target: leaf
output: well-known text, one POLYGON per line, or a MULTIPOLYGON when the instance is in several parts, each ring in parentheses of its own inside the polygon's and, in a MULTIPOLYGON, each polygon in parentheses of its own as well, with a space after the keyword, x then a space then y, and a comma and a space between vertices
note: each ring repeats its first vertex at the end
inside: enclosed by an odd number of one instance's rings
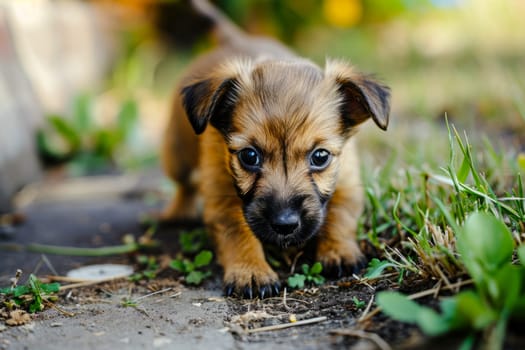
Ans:
POLYGON ((22 310, 14 310, 9 313, 9 317, 5 322, 7 325, 14 326, 26 324, 30 322, 31 322, 31 318, 29 314, 26 311, 22 310))
POLYGON ((418 325, 424 333, 430 336, 437 336, 443 334, 447 332, 451 329, 450 323, 434 310, 430 308, 425 307, 421 307, 417 315, 417 323, 418 325))
POLYGON ((135 273, 131 275, 128 278, 129 281, 133 282, 137 282, 139 281, 143 278, 143 274, 141 273, 135 273))
POLYGON ((24 285, 19 285, 21 286, 18 286, 13 289, 11 289, 11 287, 4 288, 0 290, 0 294, 13 295, 14 297, 18 297, 22 295, 30 293, 30 288, 24 285))
POLYGON ((396 266, 392 263, 386 260, 382 261, 376 258, 373 258, 369 263, 367 271, 365 275, 363 276, 366 278, 372 279, 381 276, 381 275, 385 269, 390 267, 394 267, 396 266))
POLYGON ((93 152, 98 156, 109 159, 113 156, 118 145, 121 141, 119 137, 116 133, 109 129, 97 129, 92 133, 93 152))
POLYGON ((185 265, 182 260, 178 259, 173 259, 169 264, 169 266, 177 271, 184 273, 186 272, 185 267, 185 265))
POLYGON ((505 263, 510 261, 514 248, 514 241, 510 232, 506 226, 497 218, 487 213, 477 212, 470 215, 458 235, 458 249, 469 272, 473 261, 479 263, 483 269, 492 272, 496 271, 505 263))
POLYGON ((54 162, 64 162, 76 154, 81 149, 81 136, 71 123, 67 120, 57 115, 52 115, 47 117, 47 122, 49 126, 38 132, 37 137, 38 149, 41 154, 46 160, 54 162))
POLYGON ((304 275, 309 275, 309 270, 310 272, 309 265, 307 264, 302 264, 301 267, 302 270, 304 275))
POLYGON ((206 239, 206 232, 201 229, 191 231, 187 232, 182 232, 179 237, 179 242, 181 246, 182 251, 186 253, 194 253, 202 249, 205 243, 206 239))
POLYGON ((462 163, 459 170, 457 172, 456 176, 459 182, 464 183, 466 180, 469 174, 470 170, 470 161, 469 157, 465 156, 463 159, 462 163))
POLYGON ((522 285, 522 269, 519 267, 509 263, 499 270, 497 274, 494 278, 495 283, 497 287, 497 294, 493 295, 494 303, 504 311, 511 311, 514 307, 519 299, 522 285))
POLYGON ((148 263, 149 259, 150 258, 146 255, 139 255, 137 258, 137 262, 142 265, 146 265, 148 263))
POLYGON ((451 329, 450 322, 431 308, 421 306, 400 293, 388 291, 378 293, 377 298, 377 303, 382 309, 385 314, 399 321, 410 323, 417 324, 425 334, 432 336, 440 335, 451 329))
POLYGON ((463 326, 469 325, 475 329, 479 330, 483 329, 492 323, 497 317, 497 316, 486 302, 481 299, 480 295, 473 291, 465 291, 456 295, 457 311, 455 317, 456 328, 463 326))
POLYGON ((91 115, 91 97, 88 95, 80 95, 75 98, 74 104, 73 121, 75 129, 79 132, 83 134, 88 132, 91 128, 93 119, 91 115))
POLYGON ((517 250, 517 254, 519 258, 521 265, 525 267, 525 244, 523 244, 519 246, 517 250))
POLYGON ((309 273, 311 274, 309 275, 318 275, 322 273, 323 267, 321 263, 319 262, 315 262, 310 269, 309 273))
POLYGON ((190 284, 198 285, 202 283, 203 280, 211 275, 211 272, 209 271, 204 272, 195 270, 193 271, 192 271, 185 277, 185 281, 190 284))
POLYGON ((300 289, 304 288, 306 277, 305 275, 295 273, 293 276, 288 277, 287 282, 289 287, 293 288, 297 288, 300 289))
POLYGON ((147 270, 143 272, 144 277, 145 277, 149 280, 154 279, 156 276, 156 271, 152 270, 147 270))
POLYGON ((356 307, 357 308, 361 308, 365 306, 366 305, 365 301, 362 301, 358 299, 358 298, 354 296, 352 299, 353 302, 356 307))
POLYGON ((196 268, 201 267, 209 265, 213 257, 213 253, 211 251, 207 250, 202 250, 194 259, 194 264, 196 268))
POLYGON ((471 335, 467 336, 460 345, 458 349, 459 350, 471 350, 474 346, 476 339, 476 335, 474 334, 469 334, 471 335))
POLYGON ((311 278, 312 282, 316 284, 317 285, 321 285, 325 282, 325 278, 323 276, 319 275, 318 276, 314 276, 311 278))
POLYGON ((136 127, 138 119, 138 107, 136 101, 129 99, 123 103, 119 112, 117 116, 118 132, 120 137, 120 141, 124 141, 128 139, 131 134, 134 127, 136 127))
POLYGON ((523 174, 524 171, 525 173, 525 153, 519 153, 517 157, 517 163, 523 174))
POLYGON ((46 294, 50 294, 58 292, 60 289, 60 284, 55 282, 56 283, 47 283, 41 284, 41 288, 44 293, 46 294))
POLYGON ((382 309, 385 314, 399 321, 410 323, 416 323, 418 319, 418 314, 422 307, 416 303, 400 293, 391 291, 386 291, 384 292, 379 292, 377 295, 377 303, 382 309))

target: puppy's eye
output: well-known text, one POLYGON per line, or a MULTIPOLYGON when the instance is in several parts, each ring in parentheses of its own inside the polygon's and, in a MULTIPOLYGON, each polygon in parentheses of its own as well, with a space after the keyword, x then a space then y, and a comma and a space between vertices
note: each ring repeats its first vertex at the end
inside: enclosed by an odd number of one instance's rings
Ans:
POLYGON ((242 166, 247 170, 250 171, 254 172, 259 170, 261 166, 261 156, 260 156, 258 151, 253 148, 245 148, 238 152, 238 157, 242 166))
POLYGON ((332 157, 331 153, 328 150, 324 149, 317 149, 312 152, 312 153, 310 157, 310 166, 312 170, 317 171, 324 170, 330 164, 332 157))

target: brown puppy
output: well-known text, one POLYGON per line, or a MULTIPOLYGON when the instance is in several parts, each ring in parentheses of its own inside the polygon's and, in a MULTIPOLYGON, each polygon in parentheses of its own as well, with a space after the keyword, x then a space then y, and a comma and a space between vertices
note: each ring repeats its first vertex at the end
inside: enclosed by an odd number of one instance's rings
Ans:
POLYGON ((163 164, 168 175, 179 184, 174 200, 165 210, 164 217, 171 219, 197 218, 200 214, 199 197, 203 200, 203 219, 215 242, 218 259, 224 270, 225 293, 264 298, 279 293, 279 278, 266 261, 262 243, 273 244, 283 249, 302 246, 313 237, 317 238, 316 259, 326 267, 340 269, 355 265, 363 257, 356 242, 356 226, 363 207, 363 192, 360 179, 357 152, 351 137, 359 124, 370 118, 382 129, 387 129, 389 112, 389 90, 344 62, 328 60, 324 70, 309 61, 299 58, 283 46, 268 39, 251 37, 243 33, 206 1, 194 1, 194 6, 214 23, 220 44, 219 48, 197 60, 182 80, 176 95, 163 149, 163 164))

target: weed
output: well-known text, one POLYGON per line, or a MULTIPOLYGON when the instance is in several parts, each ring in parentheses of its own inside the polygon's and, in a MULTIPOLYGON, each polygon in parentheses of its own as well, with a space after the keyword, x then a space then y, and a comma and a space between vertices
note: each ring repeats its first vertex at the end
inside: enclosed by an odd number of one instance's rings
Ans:
POLYGON ((385 269, 398 267, 398 265, 391 262, 387 260, 382 260, 375 258, 373 258, 369 263, 367 271, 364 277, 370 279, 376 278, 382 275, 382 274, 385 269))
POLYGON ((137 258, 137 262, 144 269, 140 272, 135 273, 128 278, 131 281, 136 282, 144 279, 149 280, 154 279, 157 275, 159 269, 159 265, 154 256, 139 255, 137 258))
POLYGON ((206 243, 207 239, 207 234, 205 230, 201 228, 190 231, 186 231, 181 233, 179 237, 179 244, 180 242, 182 252, 191 254, 199 251, 203 249, 206 243))
POLYGON ((361 309, 365 307, 366 306, 366 302, 358 299, 358 298, 354 296, 352 299, 352 301, 357 309, 361 309))
POLYGON ((43 283, 35 276, 32 273, 25 285, 13 286, 0 289, 0 295, 5 295, 4 305, 6 305, 8 309, 20 308, 29 311, 31 314, 43 310, 46 301, 53 301, 57 299, 54 293, 58 292, 60 288, 60 283, 43 283))
POLYGON ((138 307, 138 303, 133 299, 127 297, 123 297, 120 304, 123 307, 131 307, 136 308, 138 307))
POLYGON ((48 115, 46 127, 37 133, 37 143, 39 152, 44 162, 51 165, 69 162, 69 171, 74 175, 79 175, 110 170, 116 165, 130 165, 137 162, 135 158, 148 158, 149 156, 142 154, 126 154, 137 148, 138 107, 135 101, 130 99, 123 102, 113 125, 105 126, 96 125, 95 116, 92 111, 94 102, 89 95, 77 96, 74 105, 73 112, 70 118, 57 115, 48 115))
POLYGON ((289 276, 287 280, 288 286, 292 288, 297 288, 301 289, 305 287, 305 284, 311 284, 320 285, 325 282, 325 278, 321 274, 323 268, 321 262, 315 262, 311 267, 307 264, 303 264, 301 267, 303 273, 295 273, 293 276, 289 276))
POLYGON ((175 259, 170 262, 170 267, 182 273, 185 277, 185 282, 191 284, 197 285, 201 284, 203 280, 211 276, 211 271, 207 270, 202 270, 200 269, 207 266, 211 263, 213 256, 212 252, 207 250, 203 250, 191 261, 185 258, 175 259))
POLYGON ((465 340, 465 348, 472 346, 476 331, 484 333, 488 348, 501 350, 508 321, 513 318, 524 319, 525 311, 525 286, 523 279, 525 275, 525 245, 521 245, 517 251, 521 265, 514 265, 512 261, 514 246, 514 241, 511 233, 502 221, 490 213, 478 212, 470 215, 457 236, 459 253, 467 271, 474 281, 475 289, 464 291, 441 302, 441 314, 428 307, 421 306, 397 292, 380 292, 377 297, 377 302, 386 314, 398 320, 417 324, 427 334, 433 336, 460 329, 467 330, 471 333, 465 340))

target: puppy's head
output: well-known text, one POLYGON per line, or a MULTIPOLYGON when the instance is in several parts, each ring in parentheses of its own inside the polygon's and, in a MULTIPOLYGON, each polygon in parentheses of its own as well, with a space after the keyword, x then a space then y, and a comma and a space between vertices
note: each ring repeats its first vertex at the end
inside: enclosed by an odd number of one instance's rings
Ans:
POLYGON ((358 125, 370 118, 382 129, 387 129, 389 109, 389 90, 368 77, 358 73, 349 65, 338 61, 328 61, 324 71, 308 61, 266 61, 255 63, 248 61, 233 61, 217 70, 212 76, 197 81, 183 89, 183 102, 188 118, 197 134, 203 133, 209 123, 223 135, 228 150, 226 162, 239 196, 242 200, 244 215, 248 224, 261 241, 284 247, 300 245, 317 233, 324 221, 327 205, 335 189, 343 147, 358 125))

